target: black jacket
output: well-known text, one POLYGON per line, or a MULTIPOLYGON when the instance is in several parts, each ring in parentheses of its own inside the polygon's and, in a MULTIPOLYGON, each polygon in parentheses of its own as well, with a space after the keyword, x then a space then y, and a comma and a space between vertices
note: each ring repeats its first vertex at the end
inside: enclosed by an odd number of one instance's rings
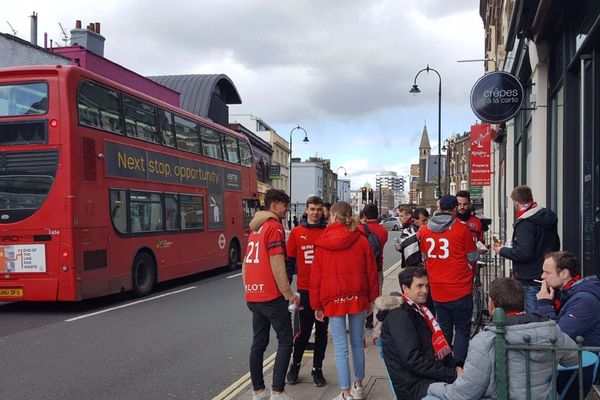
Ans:
POLYGON ((540 279, 542 272, 542 267, 544 259, 544 255, 549 252, 560 250, 560 240, 557 231, 557 217, 554 212, 542 207, 538 206, 527 211, 518 219, 513 224, 514 228, 512 242, 512 247, 503 247, 498 254, 513 261, 513 269, 514 277, 527 285, 537 285, 531 280, 536 279, 540 279))
POLYGON ((429 384, 436 382, 443 382, 452 383, 456 378, 456 361, 450 354, 442 360, 435 360, 431 341, 432 333, 425 319, 407 305, 402 304, 402 298, 395 296, 384 296, 377 299, 375 303, 379 311, 377 317, 382 322, 381 337, 384 355, 384 360, 398 399, 411 399, 420 400, 426 395, 429 384))

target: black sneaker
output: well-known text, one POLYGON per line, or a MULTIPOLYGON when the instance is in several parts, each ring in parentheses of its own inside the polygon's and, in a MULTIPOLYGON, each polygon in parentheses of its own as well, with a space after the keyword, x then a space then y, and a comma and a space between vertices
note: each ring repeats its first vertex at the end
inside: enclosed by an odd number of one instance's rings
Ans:
POLYGON ((299 377, 299 373, 301 365, 301 363, 296 364, 292 362, 290 366, 289 370, 287 374, 287 379, 288 383, 293 384, 294 384, 298 383, 299 377))
POLYGON ((327 382, 323 375, 322 370, 321 368, 313 368, 311 374, 313 378, 315 387, 320 387, 325 386, 327 382))

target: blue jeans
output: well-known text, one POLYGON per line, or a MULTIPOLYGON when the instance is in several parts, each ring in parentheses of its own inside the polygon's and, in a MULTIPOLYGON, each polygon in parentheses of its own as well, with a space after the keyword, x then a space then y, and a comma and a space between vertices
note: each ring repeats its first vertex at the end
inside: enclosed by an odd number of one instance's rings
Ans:
POLYGON ((348 357, 348 341, 346 337, 346 317, 348 317, 350 334, 350 345, 352 349, 352 355, 354 376, 358 380, 364 379, 365 371, 364 338, 365 311, 360 313, 331 317, 329 319, 329 324, 332 334, 335 353, 337 375, 339 384, 341 389, 350 389, 351 385, 350 378, 350 371, 348 357))
POLYGON ((525 311, 528 313, 534 312, 537 308, 537 299, 536 295, 540 290, 540 286, 536 286, 524 285, 525 301, 525 311))
POLYGON ((436 318, 441 328, 448 343, 452 346, 455 358, 462 361, 466 359, 468 349, 470 334, 473 309, 473 299, 471 294, 459 299, 448 302, 435 302, 436 318))

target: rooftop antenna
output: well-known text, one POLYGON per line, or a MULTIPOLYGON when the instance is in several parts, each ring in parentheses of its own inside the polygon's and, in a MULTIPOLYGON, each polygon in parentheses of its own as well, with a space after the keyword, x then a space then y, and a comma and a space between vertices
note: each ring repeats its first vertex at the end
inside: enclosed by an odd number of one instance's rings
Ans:
POLYGON ((13 27, 10 23, 11 22, 7 21, 6 22, 12 31, 14 36, 17 36, 17 32, 18 33, 13 27))
POLYGON ((64 42, 64 46, 67 46, 67 41, 68 43, 69 38, 66 32, 66 31, 60 22, 58 24, 62 32, 63 37, 62 40, 64 42))

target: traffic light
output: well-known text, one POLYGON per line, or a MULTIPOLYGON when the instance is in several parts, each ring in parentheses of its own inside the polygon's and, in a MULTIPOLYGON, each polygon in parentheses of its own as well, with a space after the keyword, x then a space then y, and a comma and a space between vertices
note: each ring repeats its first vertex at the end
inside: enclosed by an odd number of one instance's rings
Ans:
POLYGON ((370 188, 368 190, 368 201, 369 203, 373 203, 374 197, 373 190, 374 189, 370 188))
POLYGON ((362 199, 362 203, 365 204, 367 203, 367 189, 366 187, 362 187, 361 190, 362 199))

